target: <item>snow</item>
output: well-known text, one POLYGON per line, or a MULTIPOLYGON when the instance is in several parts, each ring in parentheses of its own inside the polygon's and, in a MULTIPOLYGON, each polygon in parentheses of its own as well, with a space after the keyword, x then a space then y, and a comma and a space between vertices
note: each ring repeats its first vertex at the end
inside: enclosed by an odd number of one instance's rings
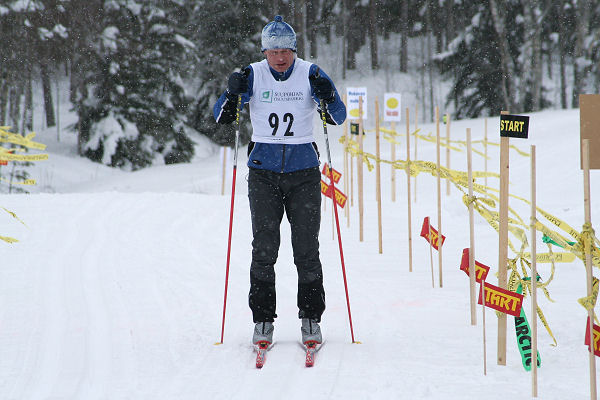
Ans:
MULTIPOLYGON (((134 172, 118 171, 76 156, 76 135, 62 133, 60 144, 54 128, 39 131, 36 140, 48 144, 49 161, 37 162, 30 172, 39 182, 30 195, 0 195, 0 205, 16 213, 26 226, 4 214, 1 234, 20 239, 13 245, 1 243, 3 264, 0 273, 0 399, 247 399, 251 398, 320 399, 522 399, 531 397, 531 374, 523 370, 515 338, 513 318, 508 319, 507 366, 496 365, 497 322, 493 311, 486 310, 487 375, 483 374, 483 343, 482 308, 477 308, 477 327, 470 324, 468 278, 459 268, 462 249, 469 245, 468 214, 457 188, 442 197, 443 259, 443 285, 440 289, 437 254, 433 255, 435 285, 432 289, 429 247, 418 235, 425 215, 438 227, 436 178, 421 174, 416 181, 417 201, 412 204, 413 272, 409 272, 405 173, 397 171, 397 202, 391 202, 390 166, 382 165, 383 254, 378 253, 375 173, 365 171, 365 241, 359 242, 357 198, 351 208, 350 228, 340 209, 341 228, 355 339, 362 344, 352 344, 338 246, 333 237, 331 202, 324 207, 320 241, 327 305, 322 324, 325 342, 312 369, 304 368, 296 306, 296 280, 287 221, 282 223, 282 242, 277 267, 278 315, 275 325, 275 344, 262 371, 255 368, 251 343, 252 321, 247 302, 251 233, 247 196, 245 148, 239 151, 232 249, 224 344, 215 345, 220 339, 231 182, 221 196, 222 163, 219 150, 202 138, 201 150, 191 164, 163 165, 134 172)), ((587 293, 583 263, 558 264, 554 280, 548 288, 554 303, 538 293, 540 305, 558 342, 558 347, 538 322, 541 367, 537 373, 540 399, 589 399, 588 351, 583 343, 586 312, 576 301, 587 293)), ((579 160, 579 110, 551 111, 530 114, 530 139, 510 142, 526 152, 533 143, 537 150, 538 206, 579 229, 583 225, 583 186, 579 160)), ((498 235, 480 216, 476 215, 476 260, 493 267, 488 281, 496 283, 498 235)), ((511 193, 529 198, 529 159, 511 151, 511 193)), ((451 139, 464 141, 466 128, 472 128, 473 140, 483 139, 484 119, 451 122, 451 139)), ((343 173, 342 128, 328 127, 334 167, 343 173)), ((596 217, 600 197, 599 172, 592 170, 592 218, 596 217)), ((436 152, 433 143, 419 141, 417 158, 435 162, 436 152)), ((466 153, 451 153, 451 168, 466 171, 466 153)), ((511 198, 511 206, 528 222, 530 206, 511 198)), ((498 143, 497 118, 488 118, 489 140, 498 143)), ((489 171, 496 171, 499 163, 498 147, 490 147, 489 171)), ((314 128, 323 159, 326 153, 317 117, 314 128)), ((373 133, 366 134, 365 150, 375 153, 373 133)), ((543 280, 550 276, 550 264, 537 264, 543 280)), ((474 169, 484 170, 484 159, 474 154, 474 169)), ((435 133, 435 125, 419 123, 422 133, 435 133)), ((382 158, 390 159, 390 145, 382 141, 382 158)), ((69 113, 60 118, 66 126, 75 122, 69 113)), ((528 297, 524 304, 531 324, 531 304, 528 297)), ((538 252, 548 251, 538 235, 538 252)), ((498 187, 497 179, 489 178, 489 186, 498 187)), ((406 155, 403 145, 395 153, 406 155)), ((229 164, 224 174, 231 180, 229 164)))

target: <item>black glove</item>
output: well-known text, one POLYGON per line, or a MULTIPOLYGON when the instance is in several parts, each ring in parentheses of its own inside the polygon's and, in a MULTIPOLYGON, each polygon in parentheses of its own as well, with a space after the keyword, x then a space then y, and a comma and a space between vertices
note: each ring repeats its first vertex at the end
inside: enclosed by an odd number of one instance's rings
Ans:
POLYGON ((246 75, 238 72, 234 72, 229 76, 228 81, 228 88, 227 90, 229 94, 236 96, 248 92, 248 79, 246 75))
POLYGON ((335 100, 335 96, 333 86, 331 82, 326 78, 321 76, 317 76, 311 75, 309 78, 310 84, 316 97, 320 100, 324 100, 326 103, 330 103, 335 100))

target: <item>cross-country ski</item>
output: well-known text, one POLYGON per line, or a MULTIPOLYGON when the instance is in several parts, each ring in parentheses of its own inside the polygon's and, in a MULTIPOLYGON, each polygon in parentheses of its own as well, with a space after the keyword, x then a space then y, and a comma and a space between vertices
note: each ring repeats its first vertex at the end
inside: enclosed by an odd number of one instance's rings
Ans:
POLYGON ((257 353, 256 358, 256 368, 260 368, 259 369, 263 367, 265 363, 268 350, 273 346, 270 343, 265 341, 260 341, 255 347, 255 349, 257 353))

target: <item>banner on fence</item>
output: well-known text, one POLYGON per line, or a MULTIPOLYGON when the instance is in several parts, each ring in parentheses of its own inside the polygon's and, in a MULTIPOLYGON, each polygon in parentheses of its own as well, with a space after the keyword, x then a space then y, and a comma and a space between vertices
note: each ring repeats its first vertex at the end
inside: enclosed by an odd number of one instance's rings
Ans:
POLYGON ((439 233, 434 227, 430 226, 429 217, 425 217, 424 219, 420 236, 425 238, 436 250, 439 250, 439 246, 442 246, 446 238, 443 234, 440 242, 439 237, 439 233), (431 238, 430 236, 431 233, 431 238))
MULTIPOLYGON (((594 356, 600 356, 600 326, 593 324, 593 336, 594 356)), ((584 344, 588 346, 589 351, 591 351, 590 342, 590 318, 587 318, 587 321, 585 335, 585 340, 584 344)))
MULTIPOLYGON (((341 173, 333 168, 331 168, 332 172, 333 178, 334 183, 338 183, 342 175, 341 173)), ((323 167, 322 174, 331 179, 328 162, 327 164, 326 162, 323 167)))
MULTIPOLYGON (((475 260, 475 268, 476 272, 475 276, 476 278, 476 282, 480 283, 485 280, 491 268, 475 260)), ((469 248, 465 248, 463 251, 461 261, 460 269, 464 271, 470 277, 469 270, 469 248)))
MULTIPOLYGON (((338 205, 342 208, 344 208, 346 203, 347 197, 347 196, 336 187, 335 188, 335 200, 338 205)), ((332 187, 322 180, 321 181, 321 190, 322 194, 329 198, 333 197, 332 196, 332 187)))
MULTIPOLYGON (((500 312, 515 316, 520 316, 523 300, 523 295, 510 291, 488 283, 486 283, 484 288, 485 292, 485 306, 496 310, 500 312)), ((478 304, 482 304, 482 300, 481 291, 479 291, 479 295, 478 304)))

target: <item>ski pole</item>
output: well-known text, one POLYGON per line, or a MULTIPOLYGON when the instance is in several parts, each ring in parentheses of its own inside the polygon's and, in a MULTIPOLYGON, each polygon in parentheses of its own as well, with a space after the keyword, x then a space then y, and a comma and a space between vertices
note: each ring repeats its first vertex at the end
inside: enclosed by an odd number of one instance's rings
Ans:
POLYGON ((222 320, 221 341, 215 344, 223 344, 225 321, 227 296, 229 272, 231 249, 232 233, 235 190, 236 181, 237 163, 238 147, 240 131, 240 111, 242 100, 242 96, 238 94, 236 114, 236 122, 235 143, 233 163, 232 189, 231 194, 230 216, 229 223, 228 245, 227 252, 226 264, 225 285, 224 292, 223 311, 222 320))
MULTIPOLYGON (((345 266, 343 251, 337 207, 337 204, 335 198, 335 189, 333 175, 333 169, 331 159, 326 120, 325 113, 325 104, 324 100, 320 100, 321 116, 326 146, 327 157, 333 204, 337 233, 343 279, 345 290, 346 299, 352 343, 356 343, 354 336, 350 305, 345 266)), ((318 78, 319 74, 317 69, 316 75, 318 78)))

